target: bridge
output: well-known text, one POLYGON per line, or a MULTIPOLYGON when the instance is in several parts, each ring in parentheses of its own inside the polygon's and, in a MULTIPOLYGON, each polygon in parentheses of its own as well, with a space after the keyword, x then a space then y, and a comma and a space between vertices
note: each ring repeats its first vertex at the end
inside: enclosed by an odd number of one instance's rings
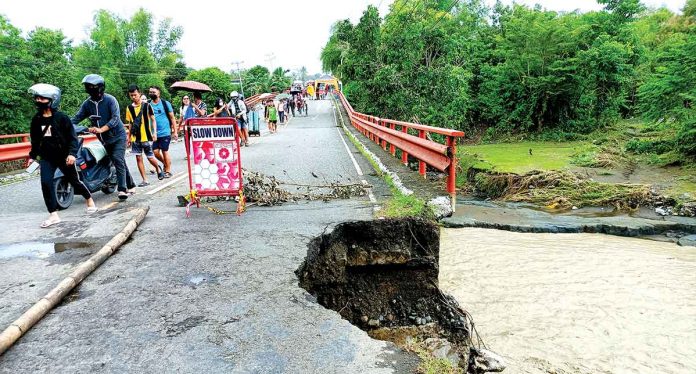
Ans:
MULTIPOLYGON (((448 183, 436 185, 441 195, 454 197, 456 139, 464 134, 405 122, 384 120, 355 112, 345 99, 310 101, 309 117, 294 117, 274 135, 262 128, 262 137, 252 138, 252 146, 241 149, 244 169, 274 177, 301 193, 310 186, 358 183, 369 187, 369 193, 344 199, 306 199, 274 206, 250 205, 243 215, 216 214, 206 208, 194 209, 189 219, 177 202, 177 196, 189 193, 183 142, 172 143, 173 177, 160 181, 150 176, 151 185, 140 189, 124 203, 115 202, 115 195, 94 194, 101 211, 87 216, 78 196, 72 206, 61 213, 62 223, 45 230, 38 227, 46 214, 37 177, 0 186, 3 205, 0 228, 0 326, 5 329, 122 229, 140 207, 149 207, 149 213, 130 239, 0 357, 2 372, 84 372, 101 370, 113 372, 323 372, 383 373, 412 371, 418 360, 391 344, 371 338, 333 311, 324 308, 299 286, 294 272, 306 257, 308 241, 344 221, 373 219, 393 189, 376 173, 366 151, 357 147, 355 139, 380 146, 384 151, 379 157, 399 156, 397 164, 416 157, 418 172, 404 167, 400 171, 422 181, 427 166, 448 173, 448 183), (430 131, 444 136, 442 144, 427 138, 430 131)), ((233 210, 232 201, 206 202, 214 211, 233 210)), ((136 170, 134 157, 127 157, 131 171, 136 170)), ((11 145, 16 159, 21 142, 11 145)))

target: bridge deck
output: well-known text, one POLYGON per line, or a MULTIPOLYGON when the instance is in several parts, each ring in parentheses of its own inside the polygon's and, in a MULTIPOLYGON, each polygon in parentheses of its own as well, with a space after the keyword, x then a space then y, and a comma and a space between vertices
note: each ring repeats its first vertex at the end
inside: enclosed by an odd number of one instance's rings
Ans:
MULTIPOLYGON (((4 211, 0 221, 0 326, 5 327, 125 224, 134 206, 151 205, 149 216, 126 245, 82 283, 72 296, 43 319, 0 359, 1 372, 173 372, 390 372, 407 370, 414 361, 388 344, 370 339, 365 333, 314 302, 306 292, 298 287, 294 271, 306 255, 306 243, 332 224, 351 219, 371 219, 373 206, 366 197, 327 202, 303 202, 268 208, 252 207, 242 216, 213 214, 205 209, 193 209, 193 217, 186 219, 182 208, 177 207, 175 195, 187 193, 185 173, 183 143, 173 143, 174 177, 163 181, 150 177, 151 185, 124 203, 111 203, 116 197, 94 194, 98 205, 109 208, 88 218, 83 212, 82 199, 77 197, 72 207, 61 213, 63 223, 45 231, 37 226, 46 214, 37 179, 0 187, 4 211), (33 257, 2 256, 9 243, 37 242, 90 242, 92 247, 33 257), (179 181, 158 191, 166 182, 179 181)), ((242 150, 244 167, 299 184, 321 184, 326 181, 359 182, 360 179, 340 137, 329 101, 310 102, 310 117, 296 117, 276 134, 253 138, 251 146, 242 150)), ((371 166, 357 155, 357 162, 367 172, 371 166)), ((217 203, 216 207, 234 209, 232 204, 217 203)), ((130 168, 138 174, 133 159, 130 168)), ((381 183, 375 177, 369 183, 381 183)))

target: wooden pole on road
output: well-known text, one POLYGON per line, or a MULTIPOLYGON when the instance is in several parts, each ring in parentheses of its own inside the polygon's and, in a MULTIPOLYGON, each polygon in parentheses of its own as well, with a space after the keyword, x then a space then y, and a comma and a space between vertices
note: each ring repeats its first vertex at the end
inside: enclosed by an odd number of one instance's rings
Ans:
POLYGON ((0 356, 6 352, 13 344, 46 314, 61 301, 63 297, 67 294, 114 253, 128 239, 143 220, 149 211, 149 206, 137 209, 135 215, 124 228, 96 253, 76 267, 74 271, 45 296, 24 313, 0 334, 0 356))

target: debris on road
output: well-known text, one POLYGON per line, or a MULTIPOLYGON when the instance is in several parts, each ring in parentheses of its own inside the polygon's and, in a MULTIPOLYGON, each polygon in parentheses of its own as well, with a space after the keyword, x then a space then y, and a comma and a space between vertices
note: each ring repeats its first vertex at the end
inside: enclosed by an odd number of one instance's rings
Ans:
MULTIPOLYGON (((320 184, 304 184, 280 181, 274 176, 268 176, 262 173, 244 169, 244 195, 248 205, 269 206, 281 205, 288 202, 295 202, 300 200, 315 201, 319 200, 326 201, 337 199, 347 199, 358 196, 365 196, 371 185, 359 183, 344 184, 337 181, 320 184), (283 188, 283 186, 295 188, 294 192, 283 188)), ((200 202, 228 201, 230 197, 202 197, 200 202)), ((178 196, 179 204, 184 207, 189 200, 184 196, 178 196)))

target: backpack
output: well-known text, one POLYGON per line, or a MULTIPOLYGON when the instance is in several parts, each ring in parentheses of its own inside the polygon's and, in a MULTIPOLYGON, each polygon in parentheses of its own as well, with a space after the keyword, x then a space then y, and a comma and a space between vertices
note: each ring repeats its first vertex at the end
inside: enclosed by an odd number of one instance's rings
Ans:
POLYGON ((136 117, 134 108, 132 105, 128 105, 128 110, 130 113, 133 120, 133 127, 131 130, 132 137, 133 135, 138 143, 141 137, 140 130, 141 124, 144 120, 145 129, 147 136, 147 140, 152 139, 152 137, 148 115, 143 115, 144 112, 147 113, 151 110, 148 103, 142 103, 140 111, 136 117))

